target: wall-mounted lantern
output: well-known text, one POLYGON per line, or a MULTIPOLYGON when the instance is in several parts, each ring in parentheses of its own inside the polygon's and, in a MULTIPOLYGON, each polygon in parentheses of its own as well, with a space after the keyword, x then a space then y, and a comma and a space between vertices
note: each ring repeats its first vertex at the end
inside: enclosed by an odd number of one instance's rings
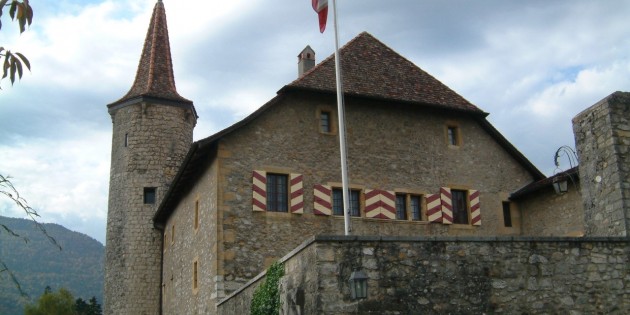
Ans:
POLYGON ((368 277, 363 271, 359 270, 360 271, 352 271, 349 281, 351 293, 351 299, 363 299, 367 298, 367 283, 368 277))
POLYGON ((567 192, 568 190, 568 184, 567 179, 565 176, 561 176, 553 179, 553 183, 552 184, 556 194, 561 195, 567 192))

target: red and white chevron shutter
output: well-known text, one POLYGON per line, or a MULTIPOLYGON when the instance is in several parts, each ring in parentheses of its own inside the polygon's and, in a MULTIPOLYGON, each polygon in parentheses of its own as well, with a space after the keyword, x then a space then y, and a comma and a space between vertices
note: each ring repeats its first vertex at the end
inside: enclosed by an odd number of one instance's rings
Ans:
POLYGON ((330 186, 317 184, 314 187, 314 204, 313 213, 316 215, 332 215, 332 190, 330 186))
POLYGON ((389 219, 393 220, 396 219, 396 199, 394 191, 385 191, 381 190, 381 219, 389 219))
POLYGON ((366 189, 365 192, 365 212, 367 218, 388 219, 395 219, 396 210, 395 201, 395 196, 394 192, 389 191, 366 189))
POLYGON ((381 212, 380 207, 380 194, 379 190, 365 189, 364 194, 365 192, 365 213, 367 218, 378 218, 381 212))
POLYGON ((442 222, 442 207, 441 203, 440 194, 426 194, 427 212, 428 222, 442 222))
POLYGON ((471 216, 471 221, 472 225, 477 225, 477 226, 481 225, 481 215, 479 199, 479 191, 475 190, 469 190, 469 200, 471 216))
POLYGON ((267 207, 266 206, 267 199, 266 188, 266 171, 261 171, 253 170, 253 184, 252 188, 253 192, 253 197, 252 201, 253 205, 253 211, 266 211, 267 207))
POLYGON ((304 211, 303 194, 304 196, 303 181, 303 176, 300 174, 290 174, 290 213, 302 214, 304 211))
POLYGON ((446 187, 441 187, 440 190, 440 196, 442 207, 442 223, 445 224, 452 224, 453 222, 452 203, 452 197, 450 188, 446 187))

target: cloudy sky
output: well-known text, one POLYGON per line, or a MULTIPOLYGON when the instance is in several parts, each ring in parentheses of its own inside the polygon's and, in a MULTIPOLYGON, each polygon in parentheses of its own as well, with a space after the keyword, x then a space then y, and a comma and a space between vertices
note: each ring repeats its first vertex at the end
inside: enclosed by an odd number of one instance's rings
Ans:
MULTIPOLYGON (((570 120, 579 112, 617 90, 630 91, 630 2, 577 0, 512 1, 502 0, 465 1, 409 0, 386 1, 368 0, 339 0, 340 41, 342 45, 363 31, 367 31, 488 113, 488 120, 542 171, 549 175, 554 173, 553 154, 562 145, 574 146, 570 120)), ((21 36, 5 11, 0 38, 0 46, 24 53, 32 62, 32 71, 12 87, 6 78, 0 85, 0 174, 12 176, 14 184, 41 216, 41 221, 58 223, 104 242, 110 157, 111 121, 105 106, 124 95, 131 86, 155 0, 73 0, 43 1, 31 0, 35 13, 32 27, 21 36)), ((316 52, 318 62, 334 52, 334 35, 331 16, 328 30, 321 35, 309 0, 191 0, 185 1, 165 0, 177 88, 181 95, 194 101, 200 119, 195 130, 195 140, 209 136, 244 117, 273 97, 278 90, 297 77, 297 55, 308 43, 316 52)), ((20 211, 0 198, 0 215, 22 217, 20 211)))

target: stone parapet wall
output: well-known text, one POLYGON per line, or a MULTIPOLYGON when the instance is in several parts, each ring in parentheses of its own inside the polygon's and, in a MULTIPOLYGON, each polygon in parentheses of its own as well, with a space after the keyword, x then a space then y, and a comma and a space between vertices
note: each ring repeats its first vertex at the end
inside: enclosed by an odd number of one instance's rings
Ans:
POLYGON ((630 93, 616 92, 581 113, 573 119, 573 123, 577 152, 579 156, 579 170, 581 179, 582 193, 585 212, 585 229, 587 235, 600 236, 629 236, 630 218, 630 93))
MULTIPOLYGON (((630 238, 565 238, 485 237, 481 238, 425 237, 421 238, 317 236, 302 245, 282 259, 285 265, 285 275, 281 281, 282 314, 432 314, 436 313, 467 314, 491 313, 496 314, 627 314, 630 310, 630 238), (350 299, 348 281, 351 271, 361 269, 368 275, 368 299, 357 301, 350 299)), ((217 305, 219 314, 248 314, 252 294, 261 277, 261 275, 217 305)))

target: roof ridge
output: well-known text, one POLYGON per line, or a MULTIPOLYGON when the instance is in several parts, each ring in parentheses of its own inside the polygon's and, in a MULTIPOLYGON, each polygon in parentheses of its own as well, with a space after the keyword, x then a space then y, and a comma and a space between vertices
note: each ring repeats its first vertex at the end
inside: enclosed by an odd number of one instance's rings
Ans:
MULTIPOLYGON (((342 59, 344 94, 400 101, 441 107, 446 108, 482 113, 483 111, 458 94, 443 83, 379 40, 369 33, 364 31, 345 44, 339 51, 342 59)), ((334 53, 323 60, 301 76, 282 88, 279 93, 289 88, 300 88, 334 93, 336 90, 335 77, 334 53)))

